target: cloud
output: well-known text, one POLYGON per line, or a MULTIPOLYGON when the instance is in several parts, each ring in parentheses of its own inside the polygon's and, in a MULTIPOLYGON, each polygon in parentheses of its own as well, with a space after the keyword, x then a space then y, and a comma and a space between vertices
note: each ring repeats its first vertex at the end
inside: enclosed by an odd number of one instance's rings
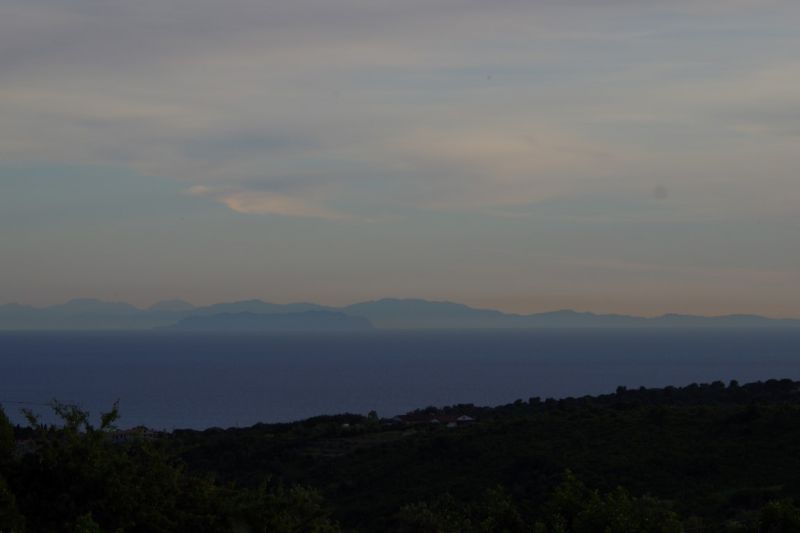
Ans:
POLYGON ((332 220, 342 220, 352 218, 345 214, 336 212, 325 207, 319 203, 305 197, 295 196, 262 190, 232 189, 217 189, 200 185, 191 187, 187 191, 190 195, 210 197, 239 213, 257 215, 275 215, 332 220))
MULTIPOLYGON (((723 180, 739 191, 761 188, 742 171, 756 154, 769 154, 780 176, 795 169, 794 149, 753 138, 766 131, 794 140, 795 120, 783 112, 796 106, 796 69, 788 53, 797 43, 792 22, 800 9, 794 2, 684 0, 657 4, 630 0, 502 1, 453 0, 392 2, 385 0, 300 0, 293 2, 182 0, 127 2, 8 0, 0 24, 0 156, 3 160, 125 166, 140 174, 174 177, 213 188, 208 194, 238 212, 327 218, 393 209, 460 210, 501 213, 550 198, 607 189, 633 190, 632 184, 660 182, 693 190, 698 211, 716 202, 707 182, 723 180)), ((792 185, 779 185, 775 199, 791 196, 792 185)), ((750 205, 744 192, 736 209, 750 205)))

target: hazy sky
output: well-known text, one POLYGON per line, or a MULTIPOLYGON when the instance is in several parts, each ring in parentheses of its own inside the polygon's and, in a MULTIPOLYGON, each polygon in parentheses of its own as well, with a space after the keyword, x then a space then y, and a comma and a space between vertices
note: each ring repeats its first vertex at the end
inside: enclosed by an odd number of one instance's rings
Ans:
POLYGON ((336 304, 385 296, 426 297, 529 312, 561 308, 641 314, 755 312, 775 316, 800 316, 800 4, 797 0, 35 0, 0 0, 0 302, 49 304, 80 296, 125 300, 141 305, 176 296, 198 303, 256 297, 278 302, 305 300, 336 304))

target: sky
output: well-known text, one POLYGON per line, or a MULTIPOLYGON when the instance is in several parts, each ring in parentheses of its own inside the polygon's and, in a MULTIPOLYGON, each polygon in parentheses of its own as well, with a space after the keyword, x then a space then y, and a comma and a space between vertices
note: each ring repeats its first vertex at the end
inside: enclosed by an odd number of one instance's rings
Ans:
POLYGON ((198 304, 254 298, 277 302, 306 301, 335 305, 388 296, 448 300, 518 312, 572 309, 650 315, 672 312, 715 314, 743 312, 800 318, 800 2, 793 0, 296 0, 0 0, 0 303, 54 304, 80 296, 144 304, 179 297, 198 304))

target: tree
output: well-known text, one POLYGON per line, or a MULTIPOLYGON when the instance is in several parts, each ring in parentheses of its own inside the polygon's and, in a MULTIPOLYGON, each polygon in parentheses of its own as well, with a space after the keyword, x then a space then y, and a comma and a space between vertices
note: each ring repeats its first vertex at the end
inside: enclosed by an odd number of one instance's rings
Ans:
POLYGON ((72 528, 72 533, 102 533, 102 530, 99 525, 93 518, 91 513, 86 513, 86 514, 79 516, 76 520, 72 528))
POLYGON ((0 405, 0 466, 2 466, 4 462, 10 461, 15 447, 14 432, 9 419, 0 405))
POLYGON ((244 493, 239 501, 234 522, 237 529, 282 533, 334 533, 340 531, 339 527, 332 521, 321 497, 315 490, 297 486, 286 489, 283 485, 266 482, 257 490, 244 493))
POLYGON ((4 478, 0 475, 0 531, 6 533, 22 533, 25 529, 25 520, 23 516, 19 511, 17 506, 16 499, 10 490, 4 478))
POLYGON ((466 533, 474 530, 466 508, 449 494, 445 494, 431 502, 419 502, 402 507, 396 517, 395 529, 400 532, 466 533))
POLYGON ((789 499, 770 502, 761 509, 759 516, 759 531, 765 533, 792 533, 800 531, 800 509, 789 499))
POLYGON ((554 491, 545 508, 546 512, 545 521, 539 524, 538 529, 545 531, 558 531, 578 533, 593 533, 597 532, 618 533, 680 533, 683 529, 677 515, 662 501, 646 496, 640 498, 632 497, 624 488, 619 488, 607 494, 601 494, 595 490, 590 490, 568 470, 564 480, 554 491))

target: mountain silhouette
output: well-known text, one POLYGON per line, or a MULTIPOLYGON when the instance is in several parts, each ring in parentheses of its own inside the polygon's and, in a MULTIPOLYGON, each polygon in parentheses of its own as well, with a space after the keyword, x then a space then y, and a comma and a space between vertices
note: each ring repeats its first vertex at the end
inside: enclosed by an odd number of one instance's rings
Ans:
POLYGON ((234 315, 249 328, 269 327, 265 318, 263 326, 258 326, 259 316, 317 314, 304 315, 311 324, 313 317, 325 317, 327 313, 366 320, 373 327, 381 329, 455 329, 660 327, 693 328, 800 327, 799 319, 772 319, 756 315, 738 314, 712 317, 680 314, 667 314, 652 318, 614 314, 600 314, 567 310, 528 314, 512 314, 490 309, 481 309, 454 302, 417 299, 386 298, 339 307, 330 307, 308 302, 277 304, 255 299, 196 307, 179 299, 157 303, 144 310, 123 302, 106 302, 94 299, 77 299, 51 307, 37 308, 16 303, 0 305, 0 330, 144 330, 178 325, 182 328, 221 327, 232 322, 234 315), (205 323, 189 319, 209 318, 205 323))
POLYGON ((247 312, 218 314, 206 316, 195 316, 184 318, 174 325, 163 328, 168 330, 191 331, 270 331, 274 332, 313 331, 364 331, 373 329, 371 323, 365 318, 349 316, 343 313, 327 311, 304 311, 304 312, 280 314, 259 314, 247 312))
POLYGON ((149 311, 154 312, 187 312, 195 309, 195 306, 188 302, 178 299, 166 300, 155 303, 146 309, 149 311))

